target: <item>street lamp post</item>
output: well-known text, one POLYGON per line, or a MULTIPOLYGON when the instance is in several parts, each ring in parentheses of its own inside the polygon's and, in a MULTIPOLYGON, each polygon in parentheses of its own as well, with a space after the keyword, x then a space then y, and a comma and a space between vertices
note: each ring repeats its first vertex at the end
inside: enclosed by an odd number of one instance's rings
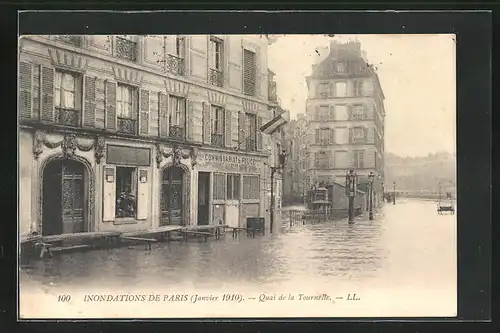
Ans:
POLYGON ((284 165, 286 161, 286 154, 284 149, 278 156, 279 158, 279 165, 277 166, 271 166, 271 202, 270 221, 270 233, 274 232, 273 231, 274 219, 274 208, 275 204, 274 191, 274 175, 276 171, 283 169, 284 165))
POLYGON ((397 204, 396 203, 396 183, 394 180, 393 185, 393 205, 397 204))
POLYGON ((368 177, 369 191, 369 220, 373 220, 373 189, 374 175, 371 171, 368 177))
POLYGON ((355 222, 353 222, 354 216, 354 200, 357 189, 357 176, 354 171, 355 170, 349 170, 346 175, 346 194, 348 198, 348 223, 351 224, 355 222))

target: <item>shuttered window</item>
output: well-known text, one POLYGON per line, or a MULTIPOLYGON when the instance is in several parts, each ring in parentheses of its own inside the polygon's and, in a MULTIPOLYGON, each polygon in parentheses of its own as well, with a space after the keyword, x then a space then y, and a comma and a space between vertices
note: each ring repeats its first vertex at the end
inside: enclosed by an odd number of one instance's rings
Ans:
POLYGON ((244 49, 244 55, 243 53, 244 61, 244 94, 252 96, 255 96, 256 90, 256 55, 254 52, 244 49))
POLYGON ((352 120, 364 120, 364 106, 362 105, 354 105, 352 111, 352 120))
POLYGON ((168 114, 169 134, 170 137, 179 140, 184 140, 186 133, 186 99, 184 98, 173 96, 169 96, 169 102, 170 104, 168 108, 169 116, 168 114))
POLYGON ((250 151, 255 151, 257 147, 257 119, 256 115, 247 113, 245 115, 247 119, 245 124, 246 126, 245 132, 248 137, 246 139, 246 149, 250 151))
POLYGON ((81 75, 75 73, 63 71, 55 71, 54 92, 55 120, 58 124, 73 126, 79 126, 81 117, 81 94, 82 92, 81 75))
POLYGON ((240 197, 240 175, 238 174, 227 174, 227 199, 230 200, 238 200, 240 197))
POLYGON ((130 86, 118 84, 116 92, 117 123, 119 132, 130 134, 137 134, 137 113, 135 109, 136 107, 136 89, 130 86))

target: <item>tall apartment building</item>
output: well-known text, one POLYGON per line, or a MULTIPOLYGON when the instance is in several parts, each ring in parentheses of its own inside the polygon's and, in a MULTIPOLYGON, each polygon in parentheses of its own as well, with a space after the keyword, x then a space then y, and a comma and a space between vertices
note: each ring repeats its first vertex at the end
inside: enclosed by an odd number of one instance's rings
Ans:
POLYGON ((308 188, 307 175, 307 168, 308 164, 306 152, 307 152, 307 124, 305 114, 302 113, 297 115, 297 118, 290 121, 284 128, 286 149, 290 155, 289 160, 285 167, 284 176, 284 197, 288 203, 293 204, 303 203, 308 188))
POLYGON ((22 36, 19 46, 19 143, 20 233, 25 234, 35 232, 45 235, 66 233, 110 230, 129 231, 155 228, 166 225, 199 225, 224 223, 234 226, 243 225, 247 216, 268 216, 269 201, 267 183, 270 152, 264 148, 272 144, 273 137, 260 131, 266 124, 278 122, 273 111, 277 103, 268 99, 268 87, 275 84, 268 79, 267 50, 269 41, 265 36, 239 35, 145 35, 99 35, 77 36, 22 36))
POLYGON ((328 54, 324 51, 319 62, 313 66, 312 73, 307 79, 308 93, 307 105, 308 153, 309 164, 307 170, 309 187, 318 182, 333 182, 344 184, 346 171, 353 168, 359 176, 360 190, 367 179, 369 172, 374 172, 377 177, 375 183, 374 193, 381 194, 384 176, 384 95, 375 69, 367 63, 359 42, 353 41, 342 43, 332 40, 328 54))

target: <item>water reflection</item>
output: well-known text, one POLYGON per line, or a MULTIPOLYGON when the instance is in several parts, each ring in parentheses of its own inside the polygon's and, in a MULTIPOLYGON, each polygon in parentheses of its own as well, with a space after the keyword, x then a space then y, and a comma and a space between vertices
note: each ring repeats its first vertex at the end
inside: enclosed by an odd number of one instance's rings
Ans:
POLYGON ((268 235, 249 238, 242 232, 237 239, 233 239, 230 232, 219 240, 161 243, 151 251, 145 251, 142 246, 61 255, 46 261, 33 261, 22 267, 23 275, 47 285, 71 286, 78 285, 124 285, 150 285, 174 286, 183 283, 190 283, 196 287, 220 287, 229 284, 274 285, 286 282, 319 279, 367 280, 373 277, 382 266, 387 253, 381 243, 384 221, 384 217, 381 213, 373 222, 361 217, 351 226, 344 220, 313 224, 298 224, 291 227, 285 217, 277 225, 278 232, 268 235))

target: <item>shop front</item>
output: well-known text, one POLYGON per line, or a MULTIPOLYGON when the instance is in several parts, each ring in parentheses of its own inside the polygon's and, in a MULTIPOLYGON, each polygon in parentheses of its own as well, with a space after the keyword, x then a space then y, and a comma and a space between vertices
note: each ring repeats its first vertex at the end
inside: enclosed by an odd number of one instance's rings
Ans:
POLYGON ((197 225, 225 224, 231 227, 246 227, 246 217, 257 217, 264 216, 264 208, 261 204, 261 200, 265 194, 261 186, 266 157, 258 154, 222 152, 216 150, 200 149, 197 160, 196 175, 198 180, 196 209, 197 213, 197 225))

